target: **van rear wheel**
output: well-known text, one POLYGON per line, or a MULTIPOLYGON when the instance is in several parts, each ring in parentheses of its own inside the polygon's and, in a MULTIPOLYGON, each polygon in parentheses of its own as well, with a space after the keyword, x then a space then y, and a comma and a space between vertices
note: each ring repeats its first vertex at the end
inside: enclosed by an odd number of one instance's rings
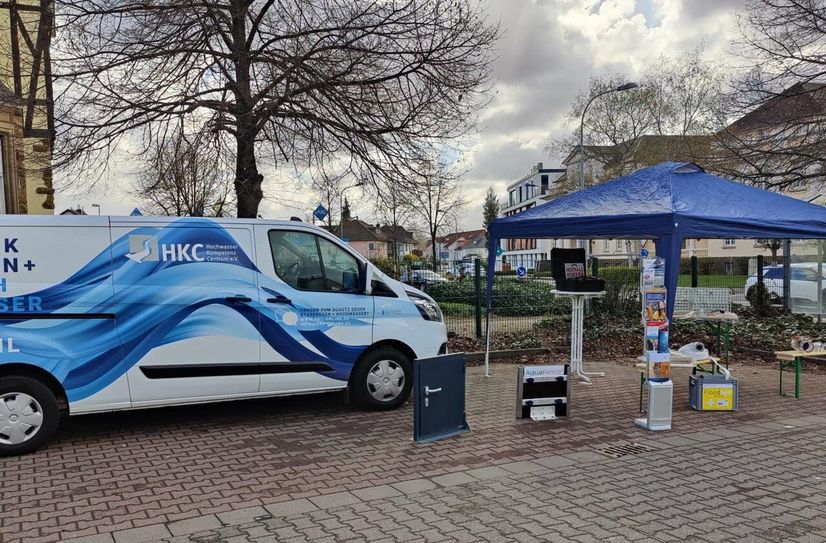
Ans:
POLYGON ((412 388, 413 372, 412 363, 408 357, 399 351, 391 347, 381 347, 370 352, 359 361, 350 380, 350 395, 354 403, 363 408, 373 410, 385 410, 397 408, 405 402, 409 396, 412 388))
POLYGON ((0 378, 0 456, 11 456, 29 453, 41 447, 55 432, 59 424, 60 414, 57 399, 54 394, 46 385, 32 378, 20 376, 8 376, 0 378))

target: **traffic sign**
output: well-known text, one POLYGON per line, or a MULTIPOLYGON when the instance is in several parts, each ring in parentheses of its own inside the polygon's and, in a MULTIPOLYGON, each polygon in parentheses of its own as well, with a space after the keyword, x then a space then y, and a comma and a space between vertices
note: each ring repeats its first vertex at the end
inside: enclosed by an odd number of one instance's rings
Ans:
POLYGON ((501 246, 497 246, 496 251, 496 256, 501 256, 503 252, 501 246))
POLYGON ((323 205, 319 204, 312 214, 318 219, 323 221, 326 216, 328 215, 328 211, 323 205))
POLYGON ((640 256, 643 258, 647 258, 649 256, 649 252, 647 249, 643 248, 642 248, 640 252, 640 256))
POLYGON ((527 275, 527 271, 525 267, 521 266, 517 268, 516 273, 518 277, 522 278, 526 276, 527 275))

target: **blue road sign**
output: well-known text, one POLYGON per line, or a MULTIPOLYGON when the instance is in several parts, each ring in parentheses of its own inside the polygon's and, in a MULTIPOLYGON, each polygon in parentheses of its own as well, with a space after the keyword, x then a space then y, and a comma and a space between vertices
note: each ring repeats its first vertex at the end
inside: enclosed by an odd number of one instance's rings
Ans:
POLYGON ((141 211, 136 207, 131 211, 130 216, 141 216, 143 215, 141 211))
POLYGON ((503 252, 501 246, 497 246, 496 251, 496 256, 501 256, 503 252))
POLYGON ((640 256, 643 258, 647 258, 649 256, 649 252, 647 249, 643 248, 642 248, 640 252, 640 256))
POLYGON ((328 215, 328 211, 323 205, 319 204, 312 214, 318 219, 323 221, 326 216, 328 215))
POLYGON ((516 272, 517 276, 521 278, 526 276, 527 275, 527 271, 525 267, 521 266, 517 268, 516 272))

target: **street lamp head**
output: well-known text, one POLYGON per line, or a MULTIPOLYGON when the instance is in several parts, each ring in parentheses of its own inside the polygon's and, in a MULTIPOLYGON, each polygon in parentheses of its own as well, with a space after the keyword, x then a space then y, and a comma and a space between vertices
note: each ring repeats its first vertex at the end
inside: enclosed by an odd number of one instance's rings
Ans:
POLYGON ((640 86, 636 83, 632 82, 629 82, 619 86, 614 90, 619 92, 633 89, 638 87, 640 86))

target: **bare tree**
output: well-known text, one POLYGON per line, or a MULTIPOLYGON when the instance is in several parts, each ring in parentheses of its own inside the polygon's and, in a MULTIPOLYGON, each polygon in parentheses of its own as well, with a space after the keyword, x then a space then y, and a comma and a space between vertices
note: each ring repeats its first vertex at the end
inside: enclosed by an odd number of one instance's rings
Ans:
POLYGON ((215 138, 203 133, 187 134, 182 126, 167 141, 153 143, 148 153, 143 156, 146 168, 137 181, 133 195, 140 199, 144 207, 153 214, 180 216, 227 216, 233 212, 233 171, 226 159, 226 153, 215 138))
POLYGON ((409 232, 414 228, 410 228, 418 216, 411 195, 400 187, 391 185, 376 201, 374 211, 376 218, 386 224, 390 233, 392 250, 392 254, 397 261, 404 255, 399 255, 398 244, 405 232, 409 232))
POLYGON ((773 262, 776 261, 778 253, 783 246, 785 240, 779 239, 755 239, 755 246, 763 249, 771 251, 771 257, 773 262))
POLYGON ((334 213, 339 213, 339 224, 341 224, 341 209, 339 209, 342 192, 349 177, 349 173, 331 173, 328 168, 323 166, 314 172, 311 186, 313 193, 319 197, 323 206, 327 209, 327 215, 325 218, 329 230, 333 232, 333 223, 334 213))
POLYGON ((451 165, 440 161, 422 161, 416 177, 416 190, 410 193, 411 201, 423 223, 431 244, 432 252, 432 263, 435 271, 438 263, 438 256, 436 246, 436 239, 442 231, 452 223, 456 223, 458 216, 465 204, 460 193, 460 177, 464 173, 455 163, 451 165))
MULTIPOLYGON (((689 145, 690 137, 703 134, 709 135, 717 131, 725 120, 726 102, 722 97, 726 82, 725 76, 718 64, 707 59, 701 47, 675 58, 663 55, 643 73, 637 89, 606 94, 591 103, 584 120, 584 137, 586 144, 586 160, 592 160, 603 166, 612 175, 628 174, 626 166, 636 167, 635 160, 647 161, 645 156, 636 156, 639 151, 638 143, 644 135, 673 136, 683 139, 669 144, 683 154, 697 155, 698 160, 706 160, 705 146, 689 145)), ((632 79, 620 74, 609 74, 591 79, 589 87, 581 91, 574 100, 568 118, 571 131, 569 135, 551 140, 548 151, 565 157, 578 146, 580 121, 583 110, 592 97, 618 87, 632 79)), ((568 180, 569 184, 577 185, 578 178, 568 180)))
POLYGON ((475 0, 153 0, 56 0, 57 28, 52 61, 62 92, 56 97, 59 164, 74 165, 72 171, 88 177, 90 169, 105 163, 119 143, 138 134, 151 143, 168 141, 170 128, 185 116, 233 143, 236 151, 235 180, 239 217, 255 217, 263 194, 259 160, 271 160, 276 168, 288 163, 312 166, 332 155, 348 157, 354 170, 367 169, 378 189, 382 179, 408 180, 411 161, 433 150, 434 144, 461 136, 475 124, 476 114, 488 98, 492 52, 498 33, 475 0))
POLYGON ((716 171, 760 186, 783 189, 797 183, 804 187, 816 181, 821 190, 826 154, 826 27, 826 6, 823 2, 810 0, 749 0, 739 19, 739 39, 734 48, 748 68, 745 75, 736 81, 730 97, 731 115, 740 118, 718 134, 717 143, 720 159, 715 166, 716 171))

